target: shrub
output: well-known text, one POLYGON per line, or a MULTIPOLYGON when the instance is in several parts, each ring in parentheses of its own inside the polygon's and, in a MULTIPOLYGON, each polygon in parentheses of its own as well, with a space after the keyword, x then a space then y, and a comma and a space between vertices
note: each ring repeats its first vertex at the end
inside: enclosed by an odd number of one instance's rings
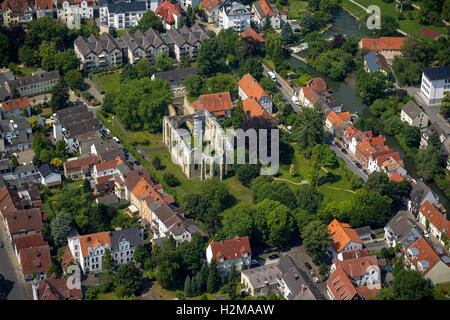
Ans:
POLYGON ((179 180, 175 177, 175 175, 171 173, 165 173, 163 177, 164 181, 171 187, 174 187, 180 184, 179 180))

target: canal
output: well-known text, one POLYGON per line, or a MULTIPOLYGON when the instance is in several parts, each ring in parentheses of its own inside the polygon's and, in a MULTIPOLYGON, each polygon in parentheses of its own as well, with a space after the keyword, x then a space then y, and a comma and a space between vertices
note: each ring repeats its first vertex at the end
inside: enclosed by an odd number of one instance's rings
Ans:
MULTIPOLYGON (((342 102, 345 109, 351 113, 355 113, 360 117, 369 118, 374 119, 376 125, 379 132, 383 134, 386 138, 386 144, 392 149, 398 152, 404 162, 405 168, 410 176, 417 179, 417 168, 414 162, 403 150, 398 141, 395 137, 385 135, 383 131, 383 127, 379 120, 369 112, 369 107, 357 98, 356 91, 356 72, 351 73, 344 81, 335 81, 321 74, 307 64, 300 61, 290 56, 289 63, 296 68, 301 67, 307 73, 314 77, 322 77, 326 82, 328 87, 333 90, 336 99, 342 102)), ((351 36, 356 36, 361 37, 365 35, 367 29, 359 24, 355 18, 342 9, 336 11, 333 26, 323 34, 323 38, 328 38, 342 32, 346 37, 351 36)), ((426 183, 439 197, 441 202, 447 210, 450 210, 449 200, 441 190, 433 183, 426 183)))

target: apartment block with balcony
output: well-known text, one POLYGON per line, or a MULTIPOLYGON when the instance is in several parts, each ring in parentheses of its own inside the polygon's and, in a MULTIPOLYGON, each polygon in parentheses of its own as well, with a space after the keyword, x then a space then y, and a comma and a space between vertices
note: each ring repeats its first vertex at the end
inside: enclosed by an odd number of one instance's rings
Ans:
POLYGON ((143 15, 147 10, 147 1, 136 1, 132 0, 127 2, 112 2, 108 1, 100 3, 100 19, 103 24, 111 28, 121 29, 130 28, 136 26, 143 15))
POLYGON ((197 56, 201 46, 204 40, 210 38, 209 34, 208 34, 200 25, 196 24, 190 28, 184 26, 178 30, 174 29, 168 30, 167 33, 174 43, 174 47, 173 51, 175 56, 178 61, 186 57, 191 57, 189 58, 195 59, 197 56))
POLYGON ((125 44, 128 61, 133 64, 137 63, 140 59, 144 58, 148 60, 149 62, 153 62, 156 57, 164 53, 169 54, 169 46, 166 42, 160 35, 160 34, 151 28, 145 31, 145 33, 138 29, 133 35, 127 32, 121 35, 120 40, 125 44))
POLYGON ((250 11, 242 4, 238 2, 230 1, 225 1, 220 9, 219 16, 219 28, 224 29, 233 28, 235 31, 240 33, 250 28, 251 19, 252 15, 250 11))

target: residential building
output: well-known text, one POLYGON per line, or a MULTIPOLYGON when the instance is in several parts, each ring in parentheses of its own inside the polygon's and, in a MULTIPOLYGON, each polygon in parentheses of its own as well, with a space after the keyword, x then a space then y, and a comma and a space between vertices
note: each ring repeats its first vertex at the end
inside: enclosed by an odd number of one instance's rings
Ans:
POLYGON ((17 237, 13 240, 13 247, 18 261, 20 260, 20 256, 19 253, 21 250, 30 248, 44 246, 49 244, 44 240, 42 233, 32 233, 34 234, 30 234, 17 237))
POLYGON ((358 235, 362 241, 371 241, 372 239, 371 234, 372 236, 372 231, 370 227, 371 226, 365 226, 357 228, 356 227, 355 231, 358 235))
POLYGON ((220 8, 219 13, 219 19, 218 24, 221 29, 233 28, 233 30, 240 33, 251 27, 251 19, 252 15, 250 11, 241 3, 237 2, 233 0, 226 0, 220 8))
POLYGON ((384 56, 372 50, 369 54, 365 55, 364 60, 364 67, 367 72, 370 72, 379 71, 389 77, 391 70, 384 56))
POLYGON ((247 118, 251 121, 250 127, 255 128, 264 128, 273 126, 274 120, 272 116, 254 99, 247 99, 242 102, 242 106, 247 118))
POLYGON ((4 152, 8 155, 13 154, 11 153, 21 152, 32 148, 34 140, 31 126, 26 118, 15 117, 8 120, 0 120, 0 133, 1 137, 0 142, 0 151, 4 152))
POLYGON ((362 254, 362 256, 358 256, 358 253, 356 253, 357 257, 351 257, 346 256, 341 260, 335 258, 329 272, 334 273, 337 269, 342 268, 346 274, 346 275, 350 277, 352 281, 357 287, 368 286, 377 286, 379 290, 381 287, 381 272, 378 266, 377 256, 372 255, 368 255, 362 254))
POLYGON ((240 237, 236 236, 235 238, 227 240, 223 240, 218 242, 211 241, 208 246, 206 252, 207 264, 209 264, 213 258, 216 259, 217 264, 219 272, 227 274, 230 268, 233 263, 239 273, 242 268, 243 264, 250 266, 252 253, 248 236, 240 237))
POLYGON ((445 238, 450 239, 450 223, 444 215, 434 206, 430 202, 426 201, 420 206, 418 217, 418 219, 425 228, 438 240, 445 246, 443 238, 445 235, 445 238))
POLYGON ((147 10, 147 1, 141 1, 131 0, 129 1, 123 1, 117 2, 107 1, 100 3, 100 19, 102 23, 110 28, 121 29, 130 28, 136 26, 143 15, 147 10))
POLYGON ((186 68, 188 69, 174 70, 167 71, 161 72, 157 72, 152 75, 152 80, 157 78, 168 82, 171 87, 174 94, 180 94, 184 93, 184 86, 183 82, 185 78, 189 75, 196 75, 198 71, 194 68, 186 68))
POLYGON ((427 201, 435 206, 439 206, 439 197, 426 185, 422 181, 418 180, 419 181, 414 181, 409 197, 408 206, 408 211, 416 215, 418 212, 420 207, 427 201))
POLYGON ((74 158, 69 159, 63 164, 64 170, 64 176, 73 180, 84 179, 91 176, 92 171, 95 165, 101 162, 99 155, 89 155, 84 157, 74 158))
POLYGON ((42 184, 49 188, 53 188, 61 185, 61 175, 59 171, 52 165, 48 164, 45 164, 37 168, 42 180, 41 181, 42 184))
POLYGON ((364 48, 373 51, 382 55, 388 60, 393 60, 397 56, 401 56, 401 49, 404 42, 406 38, 404 37, 383 37, 379 38, 363 38, 359 43, 359 47, 360 49, 364 48))
POLYGON ((189 5, 190 6, 193 8, 197 7, 200 4, 201 0, 181 0, 181 6, 186 9, 189 5))
POLYGON ((265 46, 265 42, 264 38, 260 35, 252 28, 247 29, 241 33, 241 35, 247 43, 261 51, 264 47, 265 46))
POLYGON ((68 237, 68 244, 73 257, 84 273, 97 272, 102 272, 102 259, 107 249, 111 251, 111 254, 114 259, 116 265, 119 266, 132 260, 134 251, 137 244, 143 244, 143 229, 139 227, 132 228, 107 232, 102 232, 80 236, 79 235, 75 235, 68 237))
POLYGON ((178 29, 180 26, 180 17, 183 10, 180 4, 177 1, 171 0, 169 1, 164 1, 156 8, 155 14, 160 17, 163 23, 164 27, 168 30, 173 28, 178 29))
MULTIPOLYGON (((387 160, 394 159, 398 162, 400 162, 401 161, 399 153, 391 149, 380 149, 370 155, 367 169, 369 173, 371 173, 377 171, 381 171, 382 166, 387 160)), ((403 163, 402 166, 403 168, 403 163)))
POLYGON ((265 91, 257 81, 253 78, 251 74, 247 73, 242 77, 238 83, 239 88, 238 92, 243 102, 248 99, 255 100, 267 113, 272 114, 273 103, 271 98, 265 91))
POLYGON ((245 289, 247 293, 254 297, 262 296, 266 296, 274 292, 278 292, 278 284, 277 280, 279 276, 280 271, 278 266, 279 262, 274 263, 266 264, 265 265, 241 271, 241 282, 245 289))
POLYGON ((23 249, 19 251, 19 264, 20 268, 25 280, 28 280, 35 276, 39 278, 45 278, 50 267, 52 263, 50 252, 50 249, 48 245, 44 245, 42 246, 23 249))
POLYGON ((273 29, 281 29, 281 17, 279 12, 274 3, 270 3, 266 0, 260 0, 253 3, 252 7, 252 11, 254 14, 253 20, 260 31, 264 24, 266 19, 270 19, 270 23, 273 29))
POLYGON ((3 18, 3 23, 7 26, 12 24, 27 23, 33 19, 33 14, 35 6, 35 1, 29 0, 6 0, 2 2, 1 9, 2 14, 3 18))
POLYGON ((337 113, 333 111, 331 111, 326 117, 325 125, 328 130, 333 134, 337 134, 338 132, 343 131, 345 126, 351 123, 351 116, 349 112, 343 112, 337 113))
POLYGON ((9 240, 15 240, 15 238, 25 235, 40 233, 42 229, 42 215, 40 209, 36 208, 31 209, 19 210, 5 213, 4 218, 5 227, 9 240))
POLYGON ((437 121, 436 121, 431 124, 431 126, 426 129, 422 134, 420 144, 420 149, 425 149, 428 145, 428 141, 431 135, 435 132, 436 132, 438 136, 441 143, 445 143, 444 142, 449 136, 449 135, 445 130, 441 128, 437 121))
POLYGON ((313 107, 318 103, 320 98, 318 94, 311 88, 307 87, 304 87, 300 89, 299 96, 299 100, 302 105, 312 108, 313 107))
POLYGON ((363 242, 359 236, 355 231, 349 224, 339 222, 336 218, 328 225, 328 229, 331 237, 332 258, 336 257, 340 253, 346 251, 357 250, 362 249, 363 242))
POLYGON ((37 279, 35 282, 34 280, 32 285, 33 295, 33 300, 53 301, 60 300, 81 300, 83 296, 81 288, 69 288, 67 284, 71 281, 66 277, 57 278, 55 273, 49 278, 37 279))
POLYGON ((144 34, 141 30, 137 30, 134 34, 130 34, 127 32, 121 35, 120 39, 126 44, 128 61, 133 64, 136 64, 140 59, 145 58, 150 62, 154 62, 156 57, 164 53, 169 54, 169 46, 165 42, 158 32, 151 28, 148 28, 144 34))
POLYGON ((373 134, 372 131, 367 131, 363 132, 359 130, 352 126, 347 126, 346 130, 343 132, 342 139, 343 142, 345 147, 347 147, 350 152, 354 155, 356 154, 356 149, 359 144, 364 140, 372 138, 373 134))
POLYGON ((424 238, 420 238, 415 242, 406 250, 404 250, 404 262, 407 268, 420 272, 423 277, 432 281, 434 286, 441 284, 450 283, 450 258, 446 255, 439 256, 436 251, 432 248, 424 238))
POLYGON ((309 287, 308 283, 310 283, 305 280, 307 275, 297 267, 289 255, 284 255, 279 262, 278 267, 280 271, 279 275, 277 279, 278 285, 278 290, 281 295, 287 300, 315 300, 317 299, 309 287))
POLYGON ((398 160, 398 161, 392 157, 389 156, 387 160, 381 164, 380 170, 384 172, 390 177, 395 173, 399 174, 401 178, 402 177, 406 177, 408 172, 404 169, 404 165, 403 160, 398 160))
POLYGON ((60 21, 67 24, 74 15, 79 15, 83 19, 94 19, 94 8, 95 2, 91 0, 82 0, 70 1, 66 0, 61 3, 58 3, 57 10, 57 16, 60 21))
POLYGON ((37 169, 31 162, 30 164, 19 165, 19 166, 14 168, 12 174, 7 175, 3 176, 4 180, 10 182, 8 181, 13 181, 17 179, 24 179, 32 183, 36 183, 40 184, 41 182, 41 177, 38 170, 37 169))
MULTIPOLYGON (((5 72, 0 72, 0 102, 3 101, 10 99, 11 94, 6 90, 5 85, 6 82, 15 79, 15 77, 13 73, 9 71, 5 72)), ((1 13, 0 16, 1 18, 1 13)))
POLYGON ((48 17, 53 18, 53 1, 51 0, 35 0, 35 6, 36 18, 38 19, 44 17, 48 17))
POLYGON ((95 164, 93 170, 92 175, 95 179, 99 179, 100 177, 104 177, 113 175, 117 173, 117 165, 118 165, 124 161, 120 158, 116 158, 116 159, 109 161, 99 163, 95 164))
POLYGON ((443 67, 438 67, 426 68, 422 70, 422 78, 420 95, 423 100, 429 105, 437 104, 441 103, 444 96, 445 92, 450 92, 450 66, 443 67))
POLYGON ((124 199, 131 202, 131 193, 141 180, 143 179, 151 185, 157 184, 153 180, 153 178, 149 174, 146 168, 143 169, 133 170, 116 177, 115 182, 116 187, 115 188, 115 193, 120 199, 124 199))
POLYGON ((87 38, 80 36, 74 40, 74 49, 76 54, 81 61, 81 65, 80 68, 87 73, 98 68, 108 68, 123 64, 122 51, 114 38, 108 33, 103 33, 99 36, 91 35, 87 38))
POLYGON ((395 172, 389 177, 389 181, 391 181, 400 182, 404 180, 403 176, 397 172, 395 172))
POLYGON ((23 116, 24 110, 26 110, 29 117, 31 114, 31 105, 27 96, 22 98, 20 98, 4 101, 0 103, 1 109, 1 114, 0 119, 10 119, 23 116))
POLYGON ((421 238, 421 234, 419 232, 416 225, 408 217, 408 213, 404 211, 401 211, 392 218, 384 228, 385 232, 385 240, 388 245, 392 247, 396 247, 400 243, 405 250, 413 243, 418 239, 421 238))
POLYGON ((231 99, 229 92, 221 92, 217 93, 202 95, 199 96, 198 100, 192 103, 196 111, 201 110, 206 110, 212 114, 218 119, 225 119, 231 117, 233 107, 231 99))
POLYGON ((211 23, 217 23, 219 19, 219 14, 220 10, 221 2, 220 0, 203 0, 200 5, 204 8, 208 18, 208 22, 211 23))
POLYGON ((184 26, 178 30, 174 28, 169 29, 167 32, 168 36, 173 39, 174 45, 174 53, 177 60, 180 61, 184 58, 189 57, 194 60, 197 56, 203 41, 210 38, 209 34, 198 24, 194 24, 190 29, 188 27, 184 26))
POLYGON ((59 75, 58 71, 54 70, 54 71, 45 72, 30 76, 18 79, 12 80, 7 81, 5 85, 6 90, 11 94, 14 89, 18 89, 17 90, 21 98, 22 97, 33 94, 44 93, 56 84, 59 80, 59 75))
POLYGON ((419 128, 420 129, 425 128, 428 126, 429 116, 425 113, 423 109, 418 106, 414 101, 411 100, 403 106, 401 112, 400 117, 403 122, 407 122, 410 126, 414 126, 419 128))
POLYGON ((0 212, 2 219, 5 219, 7 214, 24 209, 19 193, 16 190, 9 187, 6 184, 1 188, 0 193, 0 212))

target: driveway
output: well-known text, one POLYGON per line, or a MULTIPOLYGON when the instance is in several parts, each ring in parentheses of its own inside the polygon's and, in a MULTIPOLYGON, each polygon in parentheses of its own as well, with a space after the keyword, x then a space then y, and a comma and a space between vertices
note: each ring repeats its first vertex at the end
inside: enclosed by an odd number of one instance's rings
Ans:
POLYGON ((0 238, 4 245, 4 247, 0 249, 0 272, 5 278, 5 286, 4 290, 6 290, 7 300, 32 300, 32 296, 31 283, 25 281, 19 269, 19 265, 11 244, 7 237, 3 222, 0 220, 0 238))

